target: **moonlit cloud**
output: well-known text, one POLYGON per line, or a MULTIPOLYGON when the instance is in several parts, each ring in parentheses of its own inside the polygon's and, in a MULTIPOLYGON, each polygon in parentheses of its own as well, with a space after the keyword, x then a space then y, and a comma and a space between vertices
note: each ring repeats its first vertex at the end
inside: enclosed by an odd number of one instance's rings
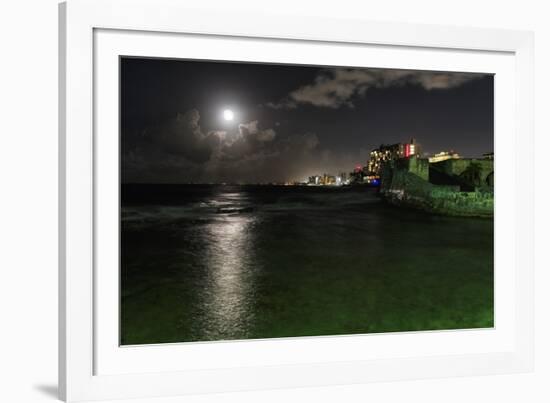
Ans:
POLYGON ((195 108, 183 113, 178 113, 176 117, 165 124, 145 130, 138 143, 125 150, 123 157, 124 182, 143 182, 176 183, 199 182, 232 182, 253 183, 291 177, 301 177, 304 163, 313 164, 317 161, 314 153, 319 145, 319 140, 316 134, 308 132, 279 139, 274 128, 262 128, 258 120, 239 124, 236 132, 218 131, 210 131, 206 133, 201 129, 199 112, 195 108))
POLYGON ((276 134, 275 130, 270 128, 261 130, 258 127, 258 121, 257 120, 247 123, 241 123, 238 127, 240 136, 246 136, 253 137, 257 140, 262 142, 266 142, 273 141, 275 138, 276 134))
POLYGON ((464 73, 432 72, 401 70, 364 69, 345 69, 329 69, 321 71, 315 78, 312 84, 305 85, 293 91, 284 99, 278 102, 269 102, 265 105, 274 109, 293 109, 301 105, 310 105, 327 108, 354 107, 353 97, 364 97, 369 88, 383 88, 408 85, 417 85, 427 90, 443 90, 457 87, 467 82, 483 77, 483 74, 464 73))
POLYGON ((191 161, 199 163, 207 161, 210 157, 212 150, 215 149, 226 136, 226 132, 222 131, 212 131, 204 134, 199 124, 200 114, 196 109, 192 109, 182 114, 178 113, 176 117, 165 124, 155 127, 146 129, 143 134, 144 140, 150 143, 150 147, 169 154, 185 158, 191 161))

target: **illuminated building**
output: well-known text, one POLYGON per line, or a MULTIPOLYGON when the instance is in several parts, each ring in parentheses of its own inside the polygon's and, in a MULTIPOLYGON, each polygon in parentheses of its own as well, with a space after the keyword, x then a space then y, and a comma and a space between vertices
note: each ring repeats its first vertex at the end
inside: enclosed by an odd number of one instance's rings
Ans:
POLYGON ((314 175, 309 177, 308 180, 307 184, 310 185, 319 185, 321 181, 322 177, 318 175, 314 175))
POLYGON ((348 174, 345 172, 341 172, 335 177, 336 183, 337 186, 346 185, 347 185, 351 182, 350 181, 348 178, 348 174))
POLYGON ((421 151, 421 148, 414 138, 408 143, 400 143, 389 145, 382 145, 377 149, 370 152, 370 159, 367 166, 368 173, 373 174, 379 174, 383 163, 385 162, 402 158, 408 158, 415 155, 420 155, 421 151))
POLYGON ((336 183, 336 177, 328 174, 324 174, 323 177, 323 185, 335 185, 336 183))
POLYGON ((447 160, 450 159, 459 159, 460 157, 457 153, 451 150, 452 151, 443 151, 439 153, 434 154, 432 157, 429 157, 429 161, 430 163, 434 163, 447 160))
POLYGON ((364 177, 364 183, 371 185, 379 185, 380 183, 380 177, 377 175, 368 175, 364 177))

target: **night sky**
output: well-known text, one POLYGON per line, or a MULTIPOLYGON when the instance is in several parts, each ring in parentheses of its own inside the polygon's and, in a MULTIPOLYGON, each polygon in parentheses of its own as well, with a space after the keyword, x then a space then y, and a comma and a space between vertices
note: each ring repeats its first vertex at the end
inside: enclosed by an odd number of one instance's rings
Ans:
POLYGON ((427 155, 450 149, 465 157, 476 157, 493 150, 493 75, 359 68, 343 68, 155 59, 121 58, 121 168, 123 183, 253 183, 301 181, 314 174, 349 172, 358 164, 365 165, 370 151, 382 144, 405 142, 414 137, 427 155), (232 122, 224 119, 224 109, 235 113, 232 122))

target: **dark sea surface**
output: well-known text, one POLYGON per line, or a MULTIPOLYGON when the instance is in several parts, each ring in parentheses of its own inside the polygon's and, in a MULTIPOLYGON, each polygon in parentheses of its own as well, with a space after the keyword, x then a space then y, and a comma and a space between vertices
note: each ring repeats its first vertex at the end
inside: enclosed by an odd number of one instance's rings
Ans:
POLYGON ((493 219, 444 217, 390 206, 380 200, 375 188, 211 185, 124 185, 122 189, 121 227, 121 344, 133 344, 348 334, 489 327, 493 327, 493 219))

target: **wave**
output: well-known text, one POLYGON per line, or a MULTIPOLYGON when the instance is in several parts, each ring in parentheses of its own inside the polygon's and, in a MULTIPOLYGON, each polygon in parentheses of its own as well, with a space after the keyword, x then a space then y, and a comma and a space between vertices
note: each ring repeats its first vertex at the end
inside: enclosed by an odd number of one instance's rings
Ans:
POLYGON ((287 192, 280 194, 267 192, 252 194, 248 192, 230 192, 214 194, 200 199, 190 197, 189 203, 180 199, 172 205, 165 204, 147 204, 122 206, 121 213, 121 223, 127 227, 173 224, 179 222, 184 223, 188 221, 193 222, 214 220, 218 218, 237 215, 288 214, 294 213, 303 215, 331 210, 335 212, 366 210, 380 200, 372 193, 346 192, 309 193, 305 192, 287 192))

